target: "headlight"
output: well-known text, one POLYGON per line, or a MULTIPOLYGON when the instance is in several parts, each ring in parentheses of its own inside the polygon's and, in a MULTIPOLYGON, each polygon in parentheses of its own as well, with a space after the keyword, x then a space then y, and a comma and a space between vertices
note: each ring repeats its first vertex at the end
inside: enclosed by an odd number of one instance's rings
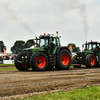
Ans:
POLYGON ((27 58, 27 56, 24 57, 27 58))
POLYGON ((82 57, 79 58, 82 59, 82 57))
POLYGON ((79 59, 79 57, 76 58, 79 59))
POLYGON ((24 58, 24 56, 21 57, 24 58))

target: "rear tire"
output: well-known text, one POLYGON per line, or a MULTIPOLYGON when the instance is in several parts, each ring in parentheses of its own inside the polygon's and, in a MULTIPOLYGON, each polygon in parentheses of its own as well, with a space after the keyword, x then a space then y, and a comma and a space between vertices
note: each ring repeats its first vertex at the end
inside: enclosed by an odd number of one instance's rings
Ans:
POLYGON ((66 49, 62 49, 57 56, 56 60, 57 58, 56 62, 56 66, 55 66, 57 70, 65 70, 69 68, 71 64, 71 57, 69 51, 66 49))
POLYGON ((32 70, 39 71, 43 71, 47 70, 48 60, 48 58, 46 54, 42 52, 38 52, 33 55, 32 56, 30 60, 30 65, 32 68, 32 70))
POLYGON ((22 53, 18 55, 15 59, 15 66, 18 70, 23 71, 25 71, 29 69, 31 67, 29 65, 25 65, 17 61, 17 60, 22 61, 22 53))
POLYGON ((95 67, 97 63, 97 59, 96 59, 95 55, 91 54, 88 54, 86 57, 85 61, 86 67, 90 68, 94 68, 95 67))

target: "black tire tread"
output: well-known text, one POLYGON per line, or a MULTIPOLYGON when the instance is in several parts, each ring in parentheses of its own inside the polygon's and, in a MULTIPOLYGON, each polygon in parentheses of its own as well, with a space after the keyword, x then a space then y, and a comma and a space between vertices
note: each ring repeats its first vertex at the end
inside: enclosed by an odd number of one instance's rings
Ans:
POLYGON ((15 66, 18 70, 22 71, 26 71, 30 68, 29 64, 27 67, 24 67, 20 64, 22 63, 17 62, 17 60, 21 60, 22 54, 21 52, 19 55, 18 53, 18 55, 15 59, 15 66))
POLYGON ((91 68, 95 67, 97 63, 97 59, 96 59, 95 55, 91 54, 88 54, 86 57, 85 61, 86 67, 91 68), (95 58, 95 64, 93 65, 90 64, 90 58, 93 57, 95 58))
POLYGON ((48 60, 48 58, 46 54, 42 52, 36 52, 38 53, 34 53, 31 57, 30 61, 30 65, 32 68, 32 70, 37 71, 43 71, 47 70, 48 60), (46 64, 45 67, 41 68, 38 67, 36 63, 37 59, 39 56, 39 55, 43 55, 44 56, 46 60, 46 64))
POLYGON ((57 70, 66 70, 70 67, 71 63, 71 57, 69 51, 66 49, 62 49, 59 53, 56 58, 56 66, 55 66, 57 70), (69 63, 65 66, 61 64, 61 60, 60 59, 61 55, 63 52, 67 53, 67 54, 69 57, 69 63))

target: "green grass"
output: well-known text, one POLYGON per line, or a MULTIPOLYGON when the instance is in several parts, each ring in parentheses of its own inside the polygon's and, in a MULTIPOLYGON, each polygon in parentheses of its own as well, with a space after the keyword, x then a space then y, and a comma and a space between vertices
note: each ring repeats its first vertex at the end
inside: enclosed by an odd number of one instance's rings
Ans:
POLYGON ((42 95, 35 97, 31 97, 23 99, 17 99, 20 100, 100 100, 100 86, 96 86, 92 87, 88 87, 83 89, 75 89, 67 92, 63 92, 53 93, 46 95, 42 95))
POLYGON ((81 65, 81 67, 87 67, 85 65, 81 65))
POLYGON ((0 66, 10 66, 15 64, 0 64, 0 66))
POLYGON ((14 66, 14 64, 0 64, 0 67, 4 67, 5 65, 5 68, 0 68, 0 70, 16 70, 16 68, 6 68, 6 66, 14 66))
POLYGON ((72 65, 69 67, 74 67, 72 65))
POLYGON ((0 71, 5 70, 18 70, 15 68, 0 68, 0 71))

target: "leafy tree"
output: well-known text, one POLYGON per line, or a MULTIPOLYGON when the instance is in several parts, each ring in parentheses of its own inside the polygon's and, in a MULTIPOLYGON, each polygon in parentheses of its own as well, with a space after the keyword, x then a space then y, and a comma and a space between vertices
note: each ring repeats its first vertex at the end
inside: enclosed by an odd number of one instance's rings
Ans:
POLYGON ((6 46, 5 46, 3 41, 0 41, 0 53, 1 51, 2 53, 4 48, 6 51, 6 46))
POLYGON ((25 46, 25 42, 21 40, 17 41, 13 44, 15 45, 11 47, 11 49, 12 53, 17 54, 21 52, 23 52, 21 51, 25 48, 24 44, 25 46))
POLYGON ((68 46, 68 48, 71 44, 72 48, 72 52, 76 52, 80 51, 80 48, 79 47, 75 47, 77 46, 73 43, 69 43, 68 46))
POLYGON ((34 45, 35 45, 35 43, 33 39, 31 39, 27 40, 27 41, 24 46, 26 47, 24 48, 29 48, 34 45))
POLYGON ((14 43, 14 46, 11 47, 11 51, 13 54, 17 54, 21 52, 22 52, 22 50, 26 48, 30 48, 31 46, 35 45, 35 43, 33 39, 28 39, 30 40, 27 40, 26 44, 25 41, 19 40, 14 43))

